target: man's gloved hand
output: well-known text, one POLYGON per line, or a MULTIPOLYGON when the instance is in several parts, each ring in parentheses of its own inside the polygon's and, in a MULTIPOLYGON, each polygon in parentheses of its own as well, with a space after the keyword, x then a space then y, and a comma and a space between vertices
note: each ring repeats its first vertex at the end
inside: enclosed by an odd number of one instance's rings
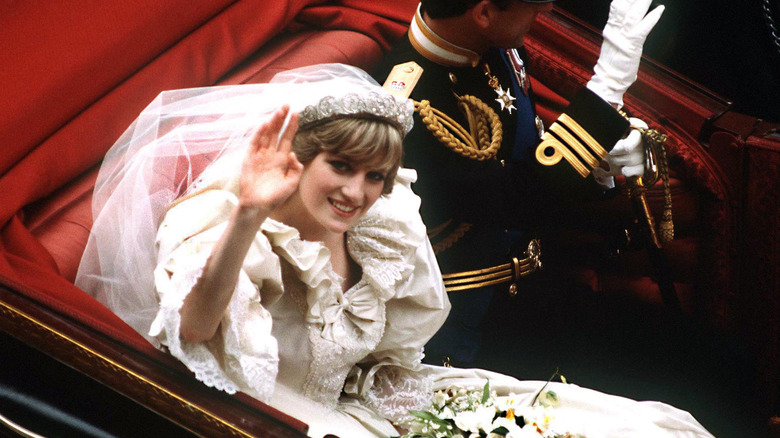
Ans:
POLYGON ((658 21, 664 10, 664 5, 659 6, 647 13, 652 0, 613 0, 610 7, 609 17, 604 29, 600 56, 594 69, 595 74, 587 84, 587 88, 609 103, 622 107, 624 94, 629 87, 636 79, 643 47, 646 37, 658 21))
MULTIPOLYGON (((628 135, 616 143, 614 147, 604 159, 602 165, 605 167, 597 167, 593 169, 593 174, 597 182, 608 188, 614 187, 614 182, 612 178, 621 174, 628 178, 630 177, 643 176, 645 167, 645 149, 643 144, 642 133, 637 129, 631 129, 628 135)), ((632 127, 648 129, 648 125, 643 120, 636 118, 630 118, 629 120, 632 127)))

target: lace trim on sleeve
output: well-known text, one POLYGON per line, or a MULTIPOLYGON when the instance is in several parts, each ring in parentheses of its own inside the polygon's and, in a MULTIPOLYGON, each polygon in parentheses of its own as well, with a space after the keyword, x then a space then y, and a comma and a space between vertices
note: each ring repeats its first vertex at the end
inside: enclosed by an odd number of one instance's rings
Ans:
POLYGON ((350 254, 362 267, 364 275, 382 293, 381 300, 386 301, 397 295, 399 286, 408 279, 414 269, 414 257, 416 249, 426 240, 426 230, 418 212, 420 203, 419 199, 411 190, 409 185, 413 179, 408 169, 400 169, 391 194, 380 197, 377 201, 360 221, 347 232, 347 241, 350 254))
POLYGON ((387 221, 375 218, 367 218, 362 220, 347 233, 348 239, 348 246, 351 256, 361 265, 364 275, 381 293, 384 302, 393 296, 395 287, 408 277, 413 269, 410 259, 415 247, 408 240, 407 236, 402 230, 389 228, 387 221))
POLYGON ((276 340, 271 334, 271 315, 259 302, 257 288, 242 270, 236 289, 217 333, 211 341, 199 343, 188 343, 180 337, 180 309, 186 296, 201 276, 208 255, 201 253, 196 257, 187 257, 186 267, 178 266, 170 276, 164 265, 160 265, 155 273, 157 286, 161 299, 159 311, 150 329, 150 336, 156 336, 169 352, 195 374, 196 378, 208 386, 233 394, 238 391, 247 391, 264 402, 269 400, 272 394, 278 368, 278 348, 276 340))
POLYGON ((432 402, 433 384, 432 379, 417 372, 396 366, 385 366, 376 372, 372 386, 362 398, 362 403, 380 415, 392 421, 399 421, 410 417, 409 410, 425 410, 432 402))

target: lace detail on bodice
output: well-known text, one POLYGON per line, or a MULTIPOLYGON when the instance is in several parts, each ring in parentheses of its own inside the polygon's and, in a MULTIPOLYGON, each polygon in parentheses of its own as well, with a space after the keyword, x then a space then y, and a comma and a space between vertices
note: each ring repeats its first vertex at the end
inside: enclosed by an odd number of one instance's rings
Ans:
MULTIPOLYGON (((348 374, 354 364, 366 356, 376 347, 382 336, 385 322, 385 305, 374 296, 371 304, 375 309, 379 319, 358 325, 354 322, 355 316, 348 311, 354 307, 350 300, 370 292, 370 287, 364 279, 344 293, 340 292, 339 281, 332 282, 333 292, 323 306, 325 314, 332 315, 325 317, 325 323, 308 323, 308 334, 313 358, 303 388, 304 395, 331 408, 335 408, 348 374)), ((293 287, 287 289, 296 305, 304 315, 307 311, 307 301, 301 288, 293 287)))
POLYGON ((309 242, 281 234, 275 234, 285 225, 277 223, 264 229, 276 252, 291 265, 299 281, 286 282, 285 290, 305 317, 312 351, 312 360, 303 388, 304 395, 331 407, 336 406, 348 374, 355 364, 373 352, 383 337, 386 319, 385 302, 393 297, 397 285, 409 276, 413 269, 410 259, 415 249, 405 238, 405 233, 398 227, 388 227, 388 223, 367 216, 347 233, 347 246, 351 256, 363 271, 361 280, 344 293, 341 288, 342 278, 334 272, 330 263, 320 264, 317 260, 329 260, 329 254, 325 257, 314 257, 314 254, 327 254, 328 250, 319 242, 309 242))

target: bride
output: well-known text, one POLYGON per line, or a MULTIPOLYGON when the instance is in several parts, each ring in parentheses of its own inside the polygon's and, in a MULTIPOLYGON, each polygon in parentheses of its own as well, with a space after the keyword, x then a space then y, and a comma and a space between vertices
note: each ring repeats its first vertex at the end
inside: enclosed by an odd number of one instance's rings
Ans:
MULTIPOLYGON (((401 141, 412 125, 412 102, 385 93, 366 73, 354 67, 332 64, 313 66, 281 73, 268 84, 166 91, 147 107, 108 153, 101 169, 94 195, 95 222, 76 282, 154 343, 179 359, 205 384, 229 392, 243 391, 309 424, 311 436, 371 437, 401 435, 411 412, 429 409, 437 389, 482 387, 487 380, 495 392, 530 404, 544 382, 522 381, 485 370, 423 366, 423 346, 445 320, 450 305, 419 212, 419 200, 409 188, 416 177, 414 171, 401 168, 401 141)), ((560 400, 555 412, 574 433, 594 437, 711 437, 688 413, 661 403, 634 401, 562 383, 548 384, 560 400)))

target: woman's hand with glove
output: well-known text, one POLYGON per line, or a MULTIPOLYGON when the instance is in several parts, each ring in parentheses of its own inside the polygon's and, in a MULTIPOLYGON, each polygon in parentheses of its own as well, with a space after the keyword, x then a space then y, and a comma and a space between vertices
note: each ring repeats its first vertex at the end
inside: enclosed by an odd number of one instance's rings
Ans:
POLYGON ((610 7, 609 17, 604 29, 600 56, 594 69, 595 73, 587 85, 589 89, 609 103, 617 106, 618 110, 623 104, 623 95, 636 79, 644 43, 648 34, 659 20, 664 10, 664 5, 659 6, 647 13, 652 0, 613 0, 610 7))

